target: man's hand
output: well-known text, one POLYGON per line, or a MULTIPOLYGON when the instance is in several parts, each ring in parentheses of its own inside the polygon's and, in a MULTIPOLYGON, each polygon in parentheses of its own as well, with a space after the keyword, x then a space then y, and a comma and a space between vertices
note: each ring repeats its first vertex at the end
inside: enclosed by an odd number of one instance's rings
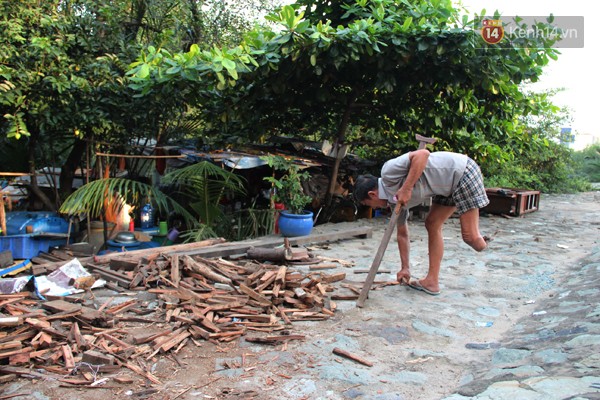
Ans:
POLYGON ((396 192, 396 196, 397 204, 398 204, 402 207, 406 206, 410 200, 412 196, 412 189, 410 188, 406 188, 402 187, 396 192))
POLYGON ((409 268, 402 268, 397 274, 397 280, 401 285, 405 285, 409 283, 410 279, 410 273, 409 268))

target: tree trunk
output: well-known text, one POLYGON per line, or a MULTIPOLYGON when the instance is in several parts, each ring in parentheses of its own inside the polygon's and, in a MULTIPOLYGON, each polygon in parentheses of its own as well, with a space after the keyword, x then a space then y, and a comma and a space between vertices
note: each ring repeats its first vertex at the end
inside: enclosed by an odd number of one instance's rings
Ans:
POLYGON ((347 105, 342 119, 338 128, 337 137, 334 144, 334 148, 336 152, 336 157, 333 168, 331 172, 328 191, 325 200, 325 206, 328 207, 331 205, 337 181, 340 163, 343 158, 339 153, 345 141, 346 132, 348 128, 351 111, 354 101, 355 100, 350 100, 347 105))
POLYGON ((37 181, 35 158, 35 153, 39 136, 37 129, 30 129, 30 136, 28 146, 28 164, 30 176, 30 184, 28 188, 29 192, 29 196, 30 208, 32 204, 34 198, 39 199, 48 210, 53 211, 57 210, 56 204, 53 203, 39 187, 37 181))
POLYGON ((86 148, 86 140, 76 140, 65 162, 61 168, 61 173, 59 179, 59 193, 60 197, 59 202, 61 202, 73 192, 73 184, 75 172, 80 165, 81 161, 83 158, 86 148))

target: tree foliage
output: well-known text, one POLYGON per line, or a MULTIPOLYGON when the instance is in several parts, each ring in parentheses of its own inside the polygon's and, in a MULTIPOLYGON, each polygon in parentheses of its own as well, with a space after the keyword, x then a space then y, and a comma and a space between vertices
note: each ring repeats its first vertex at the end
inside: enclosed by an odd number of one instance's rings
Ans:
MULTIPOLYGON (((132 87, 147 96, 159 92, 177 94, 204 112, 205 136, 213 135, 230 144, 263 140, 268 134, 298 136, 319 140, 328 139, 340 146, 348 143, 368 157, 382 160, 416 147, 414 133, 438 137, 437 149, 466 153, 478 161, 486 170, 509 164, 524 154, 539 154, 540 148, 552 153, 548 135, 543 131, 530 132, 525 117, 555 112, 545 97, 525 93, 521 84, 537 81, 545 65, 559 53, 552 47, 556 39, 549 37, 508 38, 510 44, 501 48, 483 43, 477 30, 484 16, 467 17, 448 0, 406 2, 357 0, 344 2, 300 1, 269 15, 267 19, 279 27, 273 30, 255 29, 249 32, 241 44, 233 48, 202 51, 193 48, 186 53, 171 53, 164 49, 149 48, 130 71, 132 87)), ((551 26, 552 16, 546 21, 538 22, 538 27, 551 26)))
MULTIPOLYGON (((154 45, 174 51, 188 50, 196 42, 201 47, 234 43, 239 40, 239 35, 251 25, 240 10, 241 4, 215 1, 159 0, 54 0, 46 1, 25 0, 0 2, 0 35, 3 39, 0 55, 0 132, 15 146, 27 147, 28 170, 33 174, 38 165, 64 167, 61 182, 64 198, 70 193, 73 170, 84 165, 86 148, 93 162, 93 151, 135 153, 141 151, 130 144, 150 138, 159 145, 179 136, 195 132, 200 125, 191 106, 179 97, 159 93, 141 98, 128 87, 124 78, 127 67, 138 56, 142 46, 154 45)), ((263 12, 272 2, 264 0, 254 0, 249 8, 251 14, 263 12)), ((32 190, 46 202, 47 208, 54 208, 61 200, 50 201, 38 190, 35 177, 32 182, 32 190)), ((2 159, 2 170, 13 170, 21 165, 8 165, 6 157, 2 159)))

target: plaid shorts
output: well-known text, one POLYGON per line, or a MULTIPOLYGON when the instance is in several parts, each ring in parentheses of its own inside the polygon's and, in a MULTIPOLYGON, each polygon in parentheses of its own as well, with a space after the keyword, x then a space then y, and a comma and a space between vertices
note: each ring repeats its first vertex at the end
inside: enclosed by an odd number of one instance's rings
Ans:
POLYGON ((467 164, 464 174, 459 181, 457 188, 450 197, 438 196, 433 196, 432 203, 448 206, 457 206, 457 215, 461 215, 470 210, 476 208, 483 208, 489 204, 489 200, 486 193, 482 175, 479 166, 473 160, 469 158, 467 164))

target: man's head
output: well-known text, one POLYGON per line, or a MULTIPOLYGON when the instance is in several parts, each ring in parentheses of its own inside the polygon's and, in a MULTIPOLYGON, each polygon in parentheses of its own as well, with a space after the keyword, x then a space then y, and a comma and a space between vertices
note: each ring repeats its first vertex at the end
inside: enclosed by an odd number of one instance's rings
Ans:
POLYGON ((379 193, 378 178, 372 175, 368 174, 366 175, 359 175, 354 186, 353 196, 357 204, 365 205, 374 208, 385 208, 387 205, 387 200, 379 198, 379 193))

